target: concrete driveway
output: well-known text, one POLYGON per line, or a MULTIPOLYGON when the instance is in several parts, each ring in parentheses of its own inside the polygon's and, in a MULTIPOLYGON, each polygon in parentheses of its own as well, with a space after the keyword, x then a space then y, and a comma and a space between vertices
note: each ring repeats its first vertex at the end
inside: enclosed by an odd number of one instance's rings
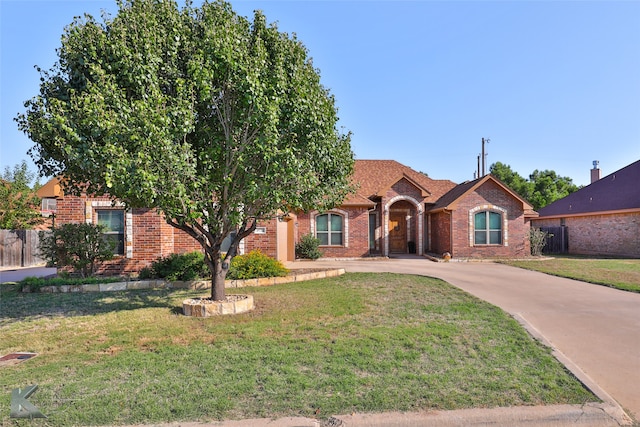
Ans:
POLYGON ((558 358, 592 389, 600 387, 599 396, 606 401, 611 395, 635 420, 640 420, 640 294, 620 291, 605 287, 493 263, 460 262, 436 263, 418 257, 412 258, 375 261, 359 260, 302 262, 290 263, 287 267, 296 268, 343 267, 348 272, 390 272, 431 276, 439 278, 501 308, 522 322, 534 334, 554 348, 558 358))
POLYGON ((56 274, 57 270, 56 268, 40 267, 16 267, 14 268, 4 268, 0 269, 0 283, 13 282, 17 282, 25 278, 30 276, 39 277, 44 277, 54 275, 56 274))

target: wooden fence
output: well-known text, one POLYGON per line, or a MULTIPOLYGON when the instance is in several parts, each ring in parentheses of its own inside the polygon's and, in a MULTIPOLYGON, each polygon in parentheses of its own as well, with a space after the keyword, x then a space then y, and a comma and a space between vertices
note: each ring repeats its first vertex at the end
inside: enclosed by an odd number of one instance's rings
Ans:
POLYGON ((38 244, 39 246, 39 231, 35 230, 0 230, 0 267, 27 267, 41 265, 46 263, 39 255, 38 244))
POLYGON ((569 232, 568 227, 564 226, 558 227, 541 227, 542 231, 549 233, 547 237, 545 246, 543 249, 543 253, 548 254, 559 254, 568 253, 569 249, 569 232))

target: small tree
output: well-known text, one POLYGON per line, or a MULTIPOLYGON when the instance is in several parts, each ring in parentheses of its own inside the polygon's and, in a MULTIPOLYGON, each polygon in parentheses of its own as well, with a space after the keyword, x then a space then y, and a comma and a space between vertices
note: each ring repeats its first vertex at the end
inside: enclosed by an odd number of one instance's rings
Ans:
POLYGON ((47 232, 41 232, 39 248, 41 254, 47 261, 49 265, 57 267, 70 267, 84 278, 94 275, 98 263, 113 258, 114 250, 113 243, 105 239, 102 234, 105 230, 104 225, 84 224, 64 224, 47 232))
POLYGON ((348 135, 337 130, 338 118, 334 98, 323 85, 304 45, 293 36, 281 32, 257 10, 252 21, 237 15, 227 2, 205 2, 197 9, 189 0, 182 10, 171 0, 121 0, 119 14, 100 23, 91 16, 79 18, 64 30, 57 66, 42 75, 40 94, 25 104, 27 111, 16 118, 20 128, 36 143, 30 153, 44 176, 65 176, 65 192, 108 195, 130 207, 159 208, 169 224, 184 231, 203 245, 206 263, 212 274, 212 300, 225 300, 224 280, 241 241, 255 230, 258 221, 292 210, 328 209, 338 205, 351 190, 350 179, 354 162, 348 135), (230 247, 224 255, 220 249, 226 237, 232 236, 230 247))
POLYGON ((0 229, 18 230, 23 229, 31 229, 35 226, 41 224, 43 221, 40 210, 40 200, 35 193, 31 185, 35 174, 29 171, 25 160, 19 165, 15 165, 12 169, 6 166, 0 178, 0 229))
POLYGON ((544 248, 546 244, 548 238, 554 235, 544 231, 539 228, 531 227, 529 230, 529 236, 531 251, 532 256, 541 256, 544 248))
POLYGON ((312 234, 310 233, 301 236, 300 241, 296 244, 295 249, 296 257, 303 259, 310 259, 315 260, 319 258, 323 255, 319 248, 320 244, 320 240, 312 234))

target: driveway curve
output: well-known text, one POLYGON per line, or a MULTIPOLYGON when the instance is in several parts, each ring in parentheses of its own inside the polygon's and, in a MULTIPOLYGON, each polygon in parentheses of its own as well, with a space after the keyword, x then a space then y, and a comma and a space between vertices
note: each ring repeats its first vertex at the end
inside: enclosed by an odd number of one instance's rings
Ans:
POLYGON ((588 385, 592 381, 614 399, 636 420, 640 420, 640 294, 621 291, 606 287, 489 262, 467 262, 436 263, 418 257, 375 261, 363 260, 300 262, 290 263, 287 267, 296 268, 342 267, 348 272, 388 272, 424 275, 439 278, 479 298, 499 307, 525 323, 553 347, 563 363, 575 365, 584 375, 577 375, 588 385), (563 354, 567 360, 562 360, 563 354))

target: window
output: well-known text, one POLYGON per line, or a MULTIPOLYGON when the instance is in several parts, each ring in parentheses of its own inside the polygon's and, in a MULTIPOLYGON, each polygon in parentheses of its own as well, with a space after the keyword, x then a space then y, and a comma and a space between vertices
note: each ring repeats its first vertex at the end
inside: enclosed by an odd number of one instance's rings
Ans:
POLYGON ((328 214, 318 215, 316 218, 316 236, 320 241, 320 245, 327 246, 339 246, 343 245, 343 218, 339 214, 328 214))
POLYGON ((53 198, 43 198, 41 202, 41 211, 46 212, 55 212, 57 207, 57 199, 53 198))
POLYGON ((115 210, 97 210, 97 224, 105 226, 105 231, 103 234, 103 238, 113 244, 114 248, 114 254, 119 255, 124 255, 124 211, 120 210, 115 210))
POLYGON ((373 251, 377 248, 376 247, 375 233, 377 222, 377 215, 374 213, 370 213, 369 216, 369 249, 373 251))
POLYGON ((474 217, 474 243, 477 245, 483 245, 490 244, 495 245, 502 244, 502 214, 490 211, 483 211, 475 214, 474 217))

